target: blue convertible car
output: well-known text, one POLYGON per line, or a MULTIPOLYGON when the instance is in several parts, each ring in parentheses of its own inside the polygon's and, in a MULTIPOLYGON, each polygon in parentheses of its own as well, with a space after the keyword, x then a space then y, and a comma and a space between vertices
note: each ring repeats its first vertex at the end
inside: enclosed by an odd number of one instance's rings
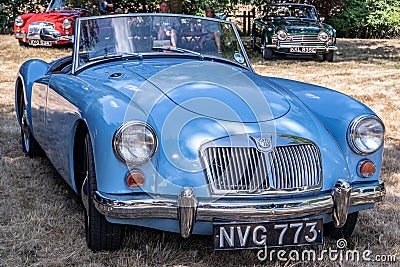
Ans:
MULTIPOLYGON (((16 115, 21 128, 22 148, 29 157, 44 153, 65 180, 82 199, 85 208, 86 236, 88 246, 94 251, 119 249, 122 225, 142 226, 179 233, 185 239, 194 234, 212 235, 215 250, 251 249, 322 244, 324 234, 335 238, 350 237, 356 223, 358 212, 372 207, 384 198, 385 188, 379 177, 383 150, 384 126, 381 120, 365 105, 343 94, 324 88, 291 80, 261 76, 254 72, 234 24, 227 21, 190 16, 163 14, 118 15, 81 18, 76 20, 73 54, 50 63, 37 59, 28 60, 20 68, 15 87, 16 115)), ((41 37, 50 41, 58 37, 43 32, 41 37)))

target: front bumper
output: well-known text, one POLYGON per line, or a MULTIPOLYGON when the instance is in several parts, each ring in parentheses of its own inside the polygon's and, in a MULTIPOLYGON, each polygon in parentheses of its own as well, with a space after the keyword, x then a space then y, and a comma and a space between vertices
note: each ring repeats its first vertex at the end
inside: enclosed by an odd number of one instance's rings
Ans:
POLYGON ((385 189, 383 181, 374 184, 352 187, 350 183, 344 180, 338 180, 332 191, 321 195, 286 199, 279 199, 271 201, 253 200, 218 199, 213 201, 198 199, 197 200, 191 188, 183 188, 180 197, 175 197, 150 196, 146 194, 132 195, 123 199, 96 191, 94 198, 95 207, 103 215, 115 218, 132 219, 149 218, 179 219, 181 236, 190 237, 195 221, 202 221, 211 222, 216 220, 231 221, 283 220, 331 214, 336 227, 342 227, 347 219, 348 210, 352 206, 375 203, 383 200, 385 195, 385 189))
POLYGON ((293 45, 281 44, 283 45, 277 44, 270 44, 272 45, 267 45, 264 47, 269 48, 270 48, 277 51, 290 50, 290 48, 296 47, 314 49, 319 53, 324 52, 326 52, 327 53, 331 51, 335 51, 339 49, 335 46, 327 46, 329 45, 323 46, 319 46, 301 45, 302 46, 293 45))
MULTIPOLYGON (((40 36, 40 34, 33 34, 19 33, 15 33, 14 36, 16 39, 21 40, 25 42, 27 42, 30 40, 42 40, 40 36)), ((64 35, 60 35, 57 40, 58 41, 51 41, 51 43, 58 44, 56 43, 63 42, 70 42, 71 40, 71 36, 64 35)))

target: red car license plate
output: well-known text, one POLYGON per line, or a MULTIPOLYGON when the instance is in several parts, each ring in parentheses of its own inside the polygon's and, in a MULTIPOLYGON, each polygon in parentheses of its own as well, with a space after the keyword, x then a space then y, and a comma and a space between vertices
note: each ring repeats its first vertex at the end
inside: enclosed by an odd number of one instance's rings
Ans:
POLYGON ((52 46, 52 43, 50 41, 46 41, 35 39, 31 39, 30 41, 29 39, 29 44, 33 46, 52 46))
POLYGON ((315 54, 316 52, 316 48, 308 47, 291 47, 290 50, 291 53, 304 53, 315 54))
POLYGON ((214 243, 214 250, 227 250, 250 249, 262 249, 266 247, 274 247, 300 246, 309 245, 320 245, 323 241, 323 225, 322 220, 311 220, 306 219, 302 220, 290 221, 266 222, 242 223, 243 222, 231 223, 214 223, 213 227, 214 243))

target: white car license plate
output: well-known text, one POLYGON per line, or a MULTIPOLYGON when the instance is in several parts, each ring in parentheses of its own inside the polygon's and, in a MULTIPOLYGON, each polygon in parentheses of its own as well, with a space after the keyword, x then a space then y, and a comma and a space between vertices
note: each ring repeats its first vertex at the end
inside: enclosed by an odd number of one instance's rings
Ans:
POLYGON ((45 41, 37 39, 31 39, 30 41, 29 39, 29 44, 33 46, 52 46, 52 43, 49 41, 45 41))
POLYGON ((304 220, 269 222, 240 223, 242 222, 228 223, 214 223, 213 227, 214 233, 214 250, 227 250, 250 249, 263 249, 266 245, 268 248, 273 247, 302 246, 305 245, 320 245, 323 241, 323 224, 321 219, 315 220, 304 219, 304 220))
POLYGON ((316 52, 316 48, 308 47, 291 47, 290 50, 291 53, 300 53, 315 54, 316 52))

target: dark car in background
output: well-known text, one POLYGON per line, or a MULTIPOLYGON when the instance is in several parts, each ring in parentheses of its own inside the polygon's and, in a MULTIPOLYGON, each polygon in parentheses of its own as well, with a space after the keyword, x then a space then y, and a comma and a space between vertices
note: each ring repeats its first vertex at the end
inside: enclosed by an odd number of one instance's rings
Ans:
POLYGON ((44 46, 63 45, 71 43, 71 39, 74 34, 74 23, 77 17, 83 17, 93 15, 86 7, 74 2, 71 0, 51 0, 46 11, 41 13, 29 13, 21 15, 15 18, 14 25, 14 35, 21 45, 40 46, 44 46))
POLYGON ((323 17, 319 18, 315 7, 311 5, 292 3, 277 3, 268 5, 260 18, 254 19, 251 37, 252 48, 260 50, 264 59, 271 60, 274 53, 286 55, 299 56, 314 56, 321 55, 323 60, 332 62, 334 57, 334 51, 337 50, 336 43, 336 32, 333 27, 323 22, 323 17))

